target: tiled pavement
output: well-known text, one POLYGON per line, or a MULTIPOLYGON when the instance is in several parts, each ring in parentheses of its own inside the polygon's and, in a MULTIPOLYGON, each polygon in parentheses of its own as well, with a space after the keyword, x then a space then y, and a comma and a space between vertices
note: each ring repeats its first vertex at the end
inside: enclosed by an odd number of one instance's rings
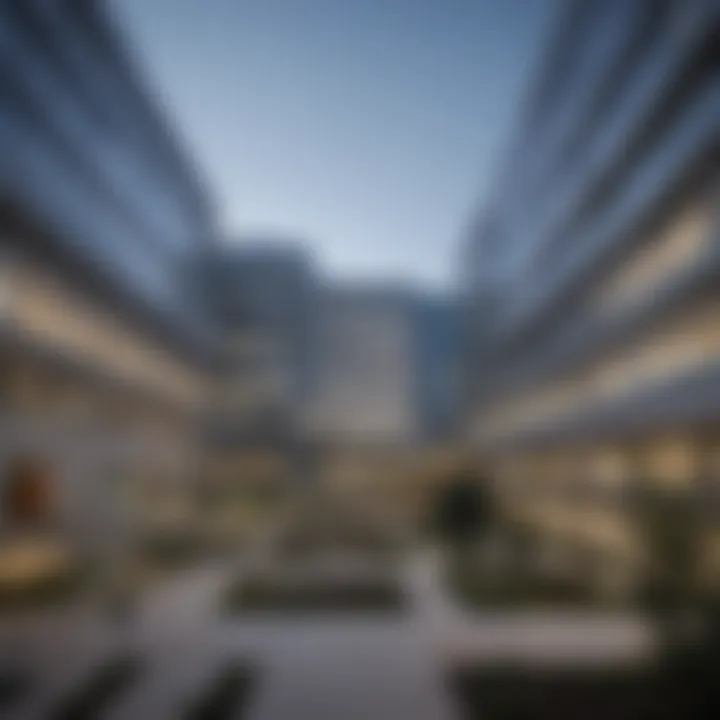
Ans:
POLYGON ((228 660, 247 660, 258 668, 258 681, 245 716, 249 720, 445 720, 455 716, 450 698, 445 694, 442 677, 447 662, 466 657, 494 659, 502 657, 584 659, 640 656, 650 646, 647 631, 634 620, 530 616, 467 616, 446 599, 436 578, 435 565, 426 558, 409 561, 402 579, 408 595, 408 609, 395 615, 359 618, 325 617, 304 620, 263 616, 228 618, 217 612, 218 595, 225 582, 238 569, 221 566, 205 568, 166 583, 149 598, 135 622, 125 628, 112 628, 98 616, 51 618, 24 630, 0 625, 0 641, 25 636, 43 677, 42 690, 14 714, 3 715, 10 720, 44 719, 51 704, 93 666, 114 653, 134 647, 144 659, 145 669, 138 683, 105 716, 104 720, 174 720, 182 717, 182 708, 228 660))

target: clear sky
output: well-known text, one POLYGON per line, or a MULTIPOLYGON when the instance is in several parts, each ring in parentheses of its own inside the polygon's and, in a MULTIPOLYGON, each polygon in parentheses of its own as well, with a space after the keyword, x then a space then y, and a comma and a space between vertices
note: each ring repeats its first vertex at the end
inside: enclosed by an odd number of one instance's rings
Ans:
POLYGON ((271 232, 298 238, 312 248, 327 274, 344 278, 401 278, 435 287, 449 286, 455 273, 460 239, 472 213, 491 188, 555 12, 555 0, 114 0, 113 7, 124 25, 152 88, 157 91, 217 200, 223 229, 237 236, 271 232))

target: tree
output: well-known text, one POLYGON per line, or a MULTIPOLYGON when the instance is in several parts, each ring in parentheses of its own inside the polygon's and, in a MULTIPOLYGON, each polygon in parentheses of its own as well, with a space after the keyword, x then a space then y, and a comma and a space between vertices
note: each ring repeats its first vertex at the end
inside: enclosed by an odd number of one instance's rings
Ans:
POLYGON ((696 494, 649 488, 648 483, 636 498, 640 524, 648 557, 648 568, 643 597, 646 608, 654 617, 659 635, 662 666, 669 687, 678 697, 668 697, 668 705, 672 717, 717 717, 720 712, 720 694, 717 687, 717 669, 720 664, 720 616, 717 598, 699 583, 699 572, 707 528, 707 511, 703 512, 702 499, 696 494))
POLYGON ((457 549, 466 548, 474 543, 486 533, 493 516, 487 482, 468 470, 457 474, 441 488, 433 508, 432 525, 439 538, 457 549))
POLYGON ((697 498, 690 494, 654 488, 646 482, 637 493, 635 499, 640 531, 643 538, 647 560, 647 568, 642 598, 646 607, 661 622, 674 619, 696 603, 698 590, 698 568, 704 533, 703 523, 699 513, 697 498))

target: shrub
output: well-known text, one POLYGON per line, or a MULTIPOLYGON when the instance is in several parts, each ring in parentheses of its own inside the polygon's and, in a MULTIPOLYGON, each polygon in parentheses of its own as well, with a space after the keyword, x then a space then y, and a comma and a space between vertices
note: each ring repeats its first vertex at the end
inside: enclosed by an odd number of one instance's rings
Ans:
POLYGON ((489 494, 487 482, 470 472, 457 473, 446 485, 441 488, 432 509, 431 525, 438 537, 444 542, 457 548, 468 545, 479 539, 487 532, 494 518, 493 503, 489 494))

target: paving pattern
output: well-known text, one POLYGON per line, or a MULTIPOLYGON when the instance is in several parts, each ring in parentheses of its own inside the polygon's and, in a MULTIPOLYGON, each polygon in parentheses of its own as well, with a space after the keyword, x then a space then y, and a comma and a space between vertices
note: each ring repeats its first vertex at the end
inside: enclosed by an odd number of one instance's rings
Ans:
POLYGON ((650 646, 648 632, 636 619, 579 617, 470 615, 459 610, 444 594, 431 558, 413 558, 406 563, 401 579, 409 604, 402 612, 354 617, 333 615, 307 619, 263 615, 227 617, 218 612, 218 598, 224 585, 240 571, 237 566, 218 565, 189 573, 159 587, 148 599, 136 620, 124 627, 112 626, 103 618, 94 614, 50 616, 23 628, 0 623, 0 642, 23 639, 25 655, 32 656, 44 680, 39 690, 14 713, 2 714, 9 720, 43 720, 55 701, 94 665, 119 652, 135 650, 144 658, 145 670, 137 684, 104 716, 103 720, 175 720, 183 717, 183 707, 229 662, 247 660, 258 669, 258 678, 243 720, 451 720, 458 715, 442 679, 447 663, 468 657, 492 660, 502 656, 529 659, 626 659, 644 654, 650 646))

